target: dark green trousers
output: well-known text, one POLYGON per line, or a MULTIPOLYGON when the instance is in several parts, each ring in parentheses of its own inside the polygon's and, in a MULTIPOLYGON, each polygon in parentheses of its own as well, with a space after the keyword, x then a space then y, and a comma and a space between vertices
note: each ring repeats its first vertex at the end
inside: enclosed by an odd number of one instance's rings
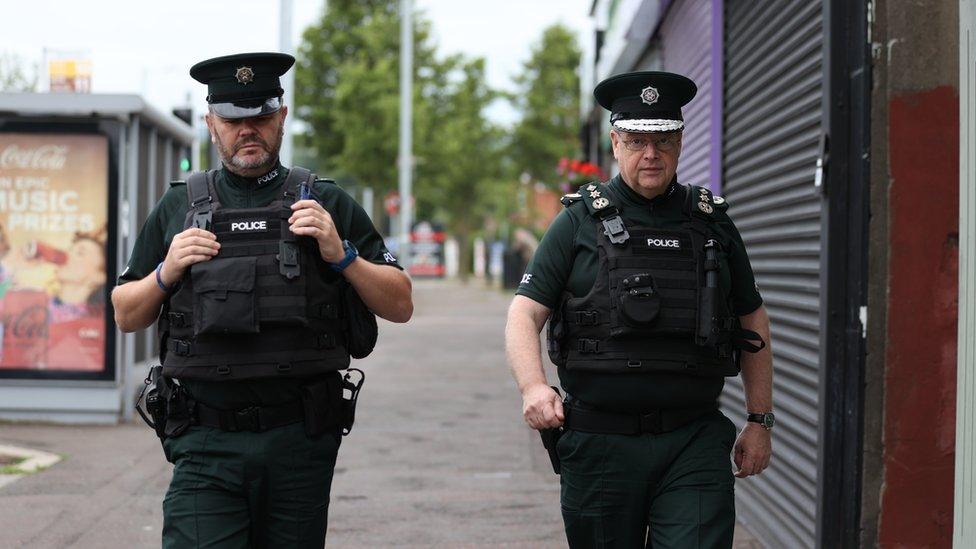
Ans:
POLYGON ((340 438, 338 434, 326 434, 314 440, 306 437, 302 422, 261 433, 243 432, 232 433, 205 427, 191 427, 183 436, 165 440, 163 444, 167 459, 174 464, 173 477, 164 500, 163 548, 221 548, 324 547, 330 490, 340 438))
POLYGON ((566 533, 571 548, 731 548, 734 524, 734 483, 730 454, 737 428, 717 410, 674 431, 657 435, 648 434, 631 436, 596 434, 568 431, 560 438, 557 448, 562 464, 561 479, 561 503, 566 533))

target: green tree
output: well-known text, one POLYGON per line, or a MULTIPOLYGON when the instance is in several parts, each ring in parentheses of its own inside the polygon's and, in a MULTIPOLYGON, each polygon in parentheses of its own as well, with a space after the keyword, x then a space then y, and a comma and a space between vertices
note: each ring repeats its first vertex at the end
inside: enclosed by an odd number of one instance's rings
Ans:
POLYGON ((578 69, 580 61, 580 53, 574 34, 564 26, 557 24, 544 29, 540 42, 533 46, 530 59, 523 65, 523 71, 515 78, 520 91, 515 97, 516 106, 522 111, 522 117, 514 130, 510 152, 514 168, 520 172, 526 172, 535 180, 553 184, 556 167, 560 157, 577 157, 580 148, 579 137, 579 82, 578 69))
POLYGON ((430 119, 435 129, 431 134, 425 157, 418 164, 416 183, 418 212, 423 212, 444 223, 459 243, 460 276, 464 280, 470 272, 471 260, 471 236, 482 228, 485 217, 497 212, 496 208, 508 200, 500 191, 507 182, 503 177, 502 131, 487 120, 483 112, 498 96, 498 92, 487 86, 484 59, 466 60, 458 55, 446 60, 441 66, 447 77, 443 86, 435 91, 434 101, 430 103, 430 119))
MULTIPOLYGON (((306 123, 307 133, 298 141, 314 161, 312 167, 321 173, 336 176, 341 180, 371 186, 382 192, 396 187, 399 120, 399 17, 396 0, 329 0, 319 21, 304 31, 297 57, 295 102, 297 117, 306 123)), ((422 146, 430 129, 424 123, 428 109, 425 91, 439 74, 433 47, 429 44, 430 24, 420 13, 414 15, 414 144, 422 146)))
POLYGON ((11 92, 35 92, 38 79, 36 67, 32 67, 16 54, 8 52, 0 53, 0 91, 11 92))

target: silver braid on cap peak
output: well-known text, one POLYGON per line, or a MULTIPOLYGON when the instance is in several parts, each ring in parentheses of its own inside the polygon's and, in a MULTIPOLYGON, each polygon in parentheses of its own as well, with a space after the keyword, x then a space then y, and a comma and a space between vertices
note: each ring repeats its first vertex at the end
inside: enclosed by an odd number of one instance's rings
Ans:
POLYGON ((622 131, 646 133, 653 132, 665 132, 681 130, 684 126, 683 121, 666 119, 630 119, 626 120, 618 120, 612 123, 614 128, 622 131))

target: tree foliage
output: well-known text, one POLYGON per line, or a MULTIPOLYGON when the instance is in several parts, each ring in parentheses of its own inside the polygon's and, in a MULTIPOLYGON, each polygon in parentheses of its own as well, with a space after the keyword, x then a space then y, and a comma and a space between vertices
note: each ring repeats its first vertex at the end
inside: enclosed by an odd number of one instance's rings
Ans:
MULTIPOLYGON (((329 0, 320 21, 305 30, 298 50, 295 85, 296 114, 308 128, 300 143, 310 151, 318 171, 373 187, 380 191, 395 188, 397 179, 397 160, 399 141, 399 17, 396 0, 329 0)), ((422 142, 428 130, 425 126, 426 99, 422 92, 437 73, 433 46, 429 45, 430 23, 419 14, 414 16, 414 142, 422 142)))
POLYGON ((553 183, 556 167, 561 157, 577 157, 579 150, 579 98, 580 88, 578 72, 580 53, 574 34, 564 26, 558 24, 546 28, 543 32, 540 42, 533 46, 531 56, 515 80, 521 90, 515 97, 516 106, 522 111, 523 117, 514 129, 511 150, 511 155, 514 165, 538 181, 553 183))
POLYGON ((9 92, 32 92, 36 91, 38 79, 36 67, 32 67, 21 58, 15 54, 8 52, 2 52, 0 55, 0 91, 9 92))

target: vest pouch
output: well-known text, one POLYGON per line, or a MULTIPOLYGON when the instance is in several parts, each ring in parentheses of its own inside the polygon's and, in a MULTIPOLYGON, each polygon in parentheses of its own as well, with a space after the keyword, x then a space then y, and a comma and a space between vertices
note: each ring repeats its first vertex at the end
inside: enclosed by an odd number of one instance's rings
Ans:
POLYGON ((194 335, 211 334, 250 334, 259 333, 259 320, 257 310, 257 295, 255 291, 256 257, 244 257, 216 258, 192 265, 191 272, 193 289, 194 321, 194 335))
POLYGON ((627 324, 638 328, 651 326, 657 318, 661 307, 661 297, 656 288, 653 277, 650 273, 639 273, 624 278, 619 285, 619 295, 620 313, 627 324))
POLYGON ((376 343, 378 335, 378 329, 375 314, 370 311, 351 284, 344 289, 344 303, 348 324, 348 329, 346 337, 346 343, 347 351, 353 358, 360 359, 364 358, 370 354, 376 343))

